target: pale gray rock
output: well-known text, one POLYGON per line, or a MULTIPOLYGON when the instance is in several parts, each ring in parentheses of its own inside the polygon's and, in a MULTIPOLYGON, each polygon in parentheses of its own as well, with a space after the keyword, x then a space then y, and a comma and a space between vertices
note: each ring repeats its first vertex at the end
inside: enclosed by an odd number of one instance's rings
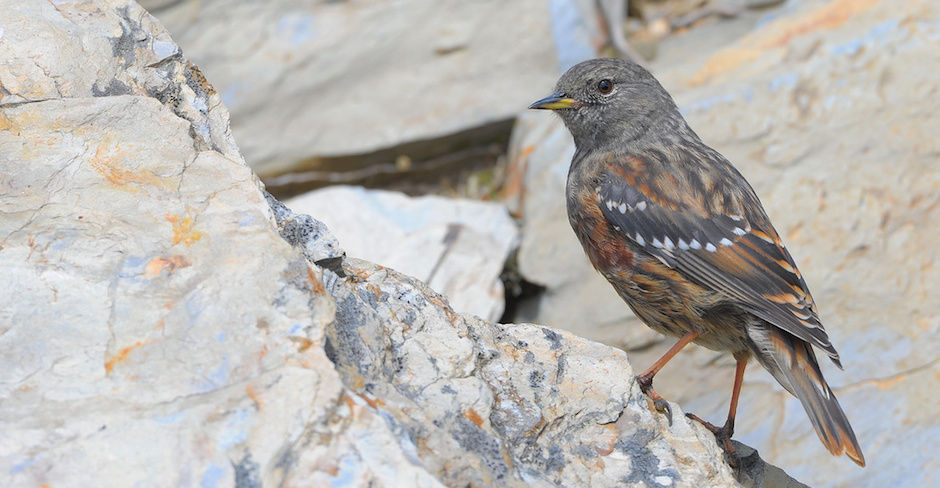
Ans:
POLYGON ((531 87, 551 83, 558 74, 548 12, 542 0, 499 1, 427 0, 384 1, 376 0, 297 2, 293 0, 259 1, 225 0, 209 2, 191 0, 176 2, 143 2, 165 24, 178 42, 213 81, 233 116, 233 129, 247 162, 263 177, 304 168, 317 168, 317 158, 367 153, 413 141, 437 138, 492 122, 511 119, 529 100, 531 87))
POLYGON ((308 261, 312 262, 323 268, 328 269, 344 277, 343 262, 346 253, 340 246, 338 241, 323 223, 306 214, 299 214, 295 213, 269 193, 265 191, 265 197, 271 208, 281 236, 291 244, 301 250, 308 261))
MULTIPOLYGON (((191 79, 163 63, 148 68, 148 49, 169 36, 133 2, 3 3, 3 69, 0 105, 0 206, 0 274, 5 282, 0 294, 0 403, 0 486, 229 486, 255 478, 272 485, 283 476, 273 469, 285 447, 304 437, 312 424, 328 432, 344 388, 321 350, 322 325, 334 316, 334 306, 314 269, 278 233, 257 180, 227 137, 227 113, 221 105, 197 96, 165 101, 163 94, 192 90, 191 79), (107 77, 109 68, 115 79, 137 78, 141 85, 127 93, 93 97, 94 84, 114 85, 107 77), (134 49, 111 49, 107 35, 116 32, 135 42, 134 49), (40 66, 27 84, 17 67, 40 66)), ((336 445, 357 443, 355 429, 332 428, 336 445)), ((361 477, 380 479, 374 464, 363 467, 361 477)), ((171 61, 196 72, 182 57, 171 61)), ((325 460, 341 461, 333 452, 325 460)))
POLYGON ((199 70, 182 56, 179 48, 159 22, 134 3, 122 1, 84 3, 84 8, 53 8, 38 2, 2 0, 0 6, 4 23, 0 44, 0 83, 5 89, 0 95, 0 103, 7 104, 35 102, 57 98, 102 97, 125 95, 147 96, 157 99, 180 117, 190 122, 197 149, 213 149, 236 161, 243 161, 232 138, 225 110, 219 110, 221 99, 199 70), (94 35, 75 28, 77 23, 94 29, 94 35), (36 31, 44 32, 49 38, 37 36, 36 31))
MULTIPOLYGON (((928 405, 940 404, 937 387, 940 316, 940 251, 932 244, 940 241, 940 174, 937 170, 940 126, 935 93, 940 92, 940 82, 923 67, 940 65, 940 7, 924 0, 902 4, 874 1, 787 2, 743 38, 715 52, 689 53, 691 47, 712 45, 708 39, 696 38, 696 31, 664 43, 662 53, 671 53, 670 42, 683 46, 653 69, 703 139, 730 159, 752 183, 807 280, 828 331, 843 360, 845 371, 822 365, 857 434, 869 464, 862 470, 846 459, 830 457, 817 438, 798 401, 783 390, 765 371, 753 365, 746 374, 735 437, 760 449, 763 455, 814 487, 922 486, 934 484, 938 465, 931 454, 940 426, 928 405)), ((606 293, 585 259, 576 265, 577 248, 563 209, 563 189, 571 141, 549 114, 538 113, 522 118, 511 149, 514 163, 527 169, 524 209, 519 265, 529 279, 549 287, 525 319, 569 328, 614 344, 636 347, 631 325, 622 327, 626 338, 607 340, 617 307, 625 318, 629 310, 613 293, 606 293)), ((732 358, 693 347, 676 357, 657 377, 657 391, 697 414, 718 423, 727 415, 734 365, 732 358)), ((639 368, 653 363, 673 341, 631 353, 631 361, 639 368)), ((548 87, 533 92, 532 100, 549 92, 548 87)))
MULTIPOLYGON (((496 325, 452 311, 443 298, 418 281, 378 265, 352 259, 345 263, 345 277, 314 265, 320 251, 336 252, 336 241, 311 218, 304 220, 271 202, 228 138, 226 109, 197 96, 168 100, 147 85, 182 94, 192 81, 178 71, 129 62, 128 50, 98 50, 102 34, 120 32, 135 43, 135 59, 142 60, 166 33, 134 3, 102 1, 0 3, 0 15, 15 15, 15 22, 2 22, 3 75, 0 84, 0 277, 0 487, 154 486, 158 487, 265 486, 580 486, 737 486, 710 433, 680 415, 670 427, 639 394, 624 352, 537 325, 496 325), (89 94, 98 80, 110 86, 105 67, 123 66, 145 80, 138 91, 100 96, 89 94), (42 63, 31 84, 21 76, 32 58, 42 63), (302 229, 281 224, 292 217, 302 229)), ((129 79, 123 68, 113 68, 114 77, 129 79)), ((191 67, 181 55, 172 62, 191 67)))
MULTIPOLYGON (((623 351, 584 340, 566 332, 532 324, 491 324, 472 316, 455 314, 439 296, 419 281, 371 263, 350 259, 346 270, 353 279, 328 278, 327 287, 336 300, 336 320, 326 328, 326 351, 350 389, 386 414, 386 422, 405 441, 405 446, 422 465, 437 472, 446 486, 644 486, 709 487, 740 486, 725 463, 712 435, 697 423, 686 420, 678 405, 674 405, 675 422, 669 426, 664 416, 654 412, 632 379, 633 372, 623 351)), ((754 473, 767 468, 759 463, 754 473)), ((760 477, 754 486, 765 486, 760 477)), ((750 470, 741 479, 749 480, 750 470)))
POLYGON ((505 307, 504 289, 500 276, 509 255, 518 245, 519 229, 503 205, 497 203, 452 199, 432 195, 413 198, 398 192, 365 189, 360 187, 335 186, 307 193, 284 202, 296 213, 318 216, 333 232, 346 248, 350 256, 378 263, 422 280, 447 297, 450 304, 458 312, 475 314, 487 320, 498 321, 505 307))

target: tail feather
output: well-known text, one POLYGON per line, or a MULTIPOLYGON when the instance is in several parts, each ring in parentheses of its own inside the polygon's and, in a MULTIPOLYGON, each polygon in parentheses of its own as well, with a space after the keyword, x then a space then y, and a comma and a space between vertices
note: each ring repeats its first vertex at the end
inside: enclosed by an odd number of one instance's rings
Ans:
POLYGON ((800 400, 819 438, 833 455, 838 456, 844 454, 861 466, 865 467, 865 460, 853 430, 838 401, 823 376, 811 345, 773 326, 761 327, 764 341, 757 341, 762 347, 758 357, 762 365, 771 372, 786 389, 800 400))

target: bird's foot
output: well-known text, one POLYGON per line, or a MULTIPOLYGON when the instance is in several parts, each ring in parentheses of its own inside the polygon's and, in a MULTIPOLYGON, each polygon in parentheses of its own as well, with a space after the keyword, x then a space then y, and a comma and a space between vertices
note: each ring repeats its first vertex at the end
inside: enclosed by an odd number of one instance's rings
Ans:
POLYGON ((732 468, 737 469, 740 465, 740 458, 732 444, 731 440, 734 430, 734 418, 729 418, 723 426, 719 427, 711 423, 706 421, 695 415, 690 413, 686 413, 687 417, 698 422, 715 435, 717 443, 721 446, 724 451, 725 459, 732 468))
POLYGON ((653 375, 638 375, 636 380, 642 392, 649 397, 654 407, 657 411, 666 415, 669 425, 672 426, 672 414, 671 407, 668 402, 664 399, 653 389, 652 384, 653 375))

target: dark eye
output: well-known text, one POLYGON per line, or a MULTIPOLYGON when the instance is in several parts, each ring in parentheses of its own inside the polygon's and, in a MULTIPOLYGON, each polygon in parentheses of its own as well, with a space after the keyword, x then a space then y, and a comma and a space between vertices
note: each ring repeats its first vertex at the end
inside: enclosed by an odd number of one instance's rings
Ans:
POLYGON ((603 94, 607 94, 611 92, 613 88, 613 84, 609 79, 604 79, 598 82, 597 87, 598 91, 603 94))

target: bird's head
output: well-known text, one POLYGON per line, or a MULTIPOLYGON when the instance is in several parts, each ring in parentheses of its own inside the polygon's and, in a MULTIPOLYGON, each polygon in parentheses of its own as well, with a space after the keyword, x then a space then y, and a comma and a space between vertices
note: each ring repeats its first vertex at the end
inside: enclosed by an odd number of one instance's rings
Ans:
POLYGON ((555 111, 562 119, 574 138, 576 146, 581 149, 588 147, 595 149, 609 148, 611 144, 623 144, 641 137, 658 122, 665 119, 674 119, 678 111, 670 95, 646 69, 630 61, 604 58, 586 61, 573 66, 560 79, 555 87, 555 93, 530 105, 529 109, 546 109, 555 111))

